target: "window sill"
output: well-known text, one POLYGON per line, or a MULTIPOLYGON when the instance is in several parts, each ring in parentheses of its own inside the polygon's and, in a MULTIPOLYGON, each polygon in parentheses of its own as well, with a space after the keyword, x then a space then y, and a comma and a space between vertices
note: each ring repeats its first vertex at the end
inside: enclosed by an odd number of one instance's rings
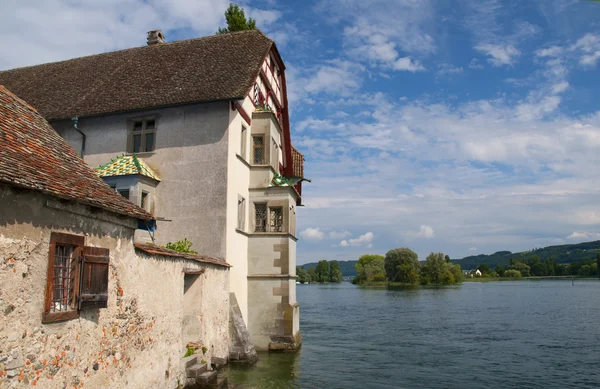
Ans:
POLYGON ((296 241, 299 239, 296 236, 291 233, 287 232, 254 232, 252 233, 247 233, 248 238, 249 237, 288 237, 296 241))
POLYGON ((74 319, 79 317, 79 312, 76 310, 70 310, 72 311, 56 312, 43 312, 42 317, 42 323, 47 324, 64 321, 74 319))

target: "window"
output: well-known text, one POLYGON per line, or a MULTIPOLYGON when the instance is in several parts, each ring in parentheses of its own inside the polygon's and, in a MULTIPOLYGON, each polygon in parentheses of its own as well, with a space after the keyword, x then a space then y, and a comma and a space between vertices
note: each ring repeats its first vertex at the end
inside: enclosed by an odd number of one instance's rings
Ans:
POLYGON ((141 208, 143 208, 145 210, 149 211, 149 193, 147 192, 142 191, 141 198, 141 208))
POLYGON ((267 218, 267 205, 265 204, 255 204, 255 232, 266 232, 267 218))
POLYGON ((243 197, 239 197, 238 200, 238 224, 237 228, 243 231, 245 228, 245 200, 243 197))
POLYGON ((116 191, 126 199, 129 200, 130 198, 130 191, 127 189, 119 189, 116 191))
POLYGON ((81 236, 53 232, 50 239, 49 258, 47 273, 47 281, 44 308, 42 323, 48 323, 72 319, 79 316, 79 311, 91 308, 103 308, 107 307, 109 250, 107 249, 84 246, 85 238, 81 236))
POLYGON ((253 163, 256 164, 264 164, 264 136, 260 135, 262 136, 253 136, 253 163))
POLYGON ((146 120, 134 120, 132 126, 129 136, 128 145, 128 152, 133 153, 149 152, 154 150, 155 146, 156 119, 148 119, 146 120))
POLYGON ((240 154, 242 157, 242 158, 246 159, 247 138, 247 129, 246 127, 242 125, 241 135, 241 139, 240 154))
POLYGON ((270 207, 269 209, 270 213, 269 217, 270 227, 270 232, 283 232, 283 211, 282 207, 270 207))

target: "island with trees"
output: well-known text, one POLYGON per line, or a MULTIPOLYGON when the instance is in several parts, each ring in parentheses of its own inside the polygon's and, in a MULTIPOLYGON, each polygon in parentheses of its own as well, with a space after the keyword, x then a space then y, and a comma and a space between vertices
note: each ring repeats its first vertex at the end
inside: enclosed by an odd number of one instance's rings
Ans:
POLYGON ((301 267, 296 268, 297 281, 303 284, 308 283, 341 283, 343 278, 339 263, 336 261, 328 261, 324 259, 318 262, 315 267, 308 267, 308 269, 301 267))
POLYGON ((360 257, 356 265, 357 275, 353 278, 353 283, 361 285, 383 285, 387 284, 416 285, 449 285, 463 282, 463 273, 459 265, 452 264, 448 255, 441 253, 431 253, 423 263, 419 262, 417 253, 407 248, 396 248, 387 252, 385 256, 371 254, 367 254, 360 257))

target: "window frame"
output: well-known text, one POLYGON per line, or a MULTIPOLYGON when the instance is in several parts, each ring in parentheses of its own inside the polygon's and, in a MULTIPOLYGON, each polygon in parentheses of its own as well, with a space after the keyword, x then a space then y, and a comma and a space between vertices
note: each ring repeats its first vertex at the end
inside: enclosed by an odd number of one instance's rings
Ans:
MULTIPOLYGON (((257 202, 255 203, 254 204, 254 233, 263 233, 268 232, 269 220, 268 222, 269 216, 269 208, 267 203, 265 202, 257 202), (257 206, 264 206, 265 210, 264 225, 264 230, 260 231, 257 228, 259 224, 258 223, 259 218, 257 216, 257 206)), ((262 218, 259 220, 263 220, 262 218)))
POLYGON ((243 196, 238 196, 238 221, 237 228, 242 231, 245 231, 245 218, 246 200, 243 196))
POLYGON ((256 135, 252 135, 252 164, 255 165, 264 165, 266 160, 265 134, 254 134, 256 135), (255 154, 257 149, 259 149, 262 151, 261 160, 260 162, 256 162, 255 154), (255 139, 262 139, 262 145, 258 146, 255 143, 255 139))
POLYGON ((247 139, 248 131, 247 127, 243 124, 242 123, 241 134, 240 153, 241 157, 245 160, 247 160, 246 153, 247 155, 247 139))
POLYGON ((105 248, 85 246, 85 236, 52 231, 50 237, 48 261, 42 319, 43 324, 54 323, 79 318, 81 311, 98 308, 106 308, 108 304, 108 290, 110 267, 110 250, 105 248), (69 300, 69 309, 62 311, 52 311, 51 307, 54 302, 55 270, 55 264, 57 249, 59 245, 69 246, 73 247, 69 265, 69 277, 70 283, 68 291, 72 296, 69 300))
POLYGON ((80 312, 76 304, 79 295, 80 273, 80 259, 85 242, 85 237, 83 236, 69 234, 56 232, 52 232, 50 239, 47 274, 44 307, 42 318, 42 323, 51 323, 68 320, 79 317, 80 312), (75 261, 73 273, 75 278, 71 286, 73 289, 73 300, 71 304, 76 305, 69 310, 56 312, 51 311, 54 281, 54 265, 57 245, 74 246, 72 261, 75 261))
POLYGON ((150 153, 155 151, 156 147, 156 136, 158 125, 158 118, 154 116, 149 116, 147 117, 133 118, 129 120, 127 144, 127 153, 132 154, 150 153), (146 150, 146 144, 147 136, 151 134, 153 137, 152 147, 150 150, 146 150), (140 134, 140 147, 139 151, 135 151, 134 144, 135 146, 134 137, 140 134), (135 124, 141 122, 142 126, 140 130, 135 130, 135 124), (149 129, 147 128, 149 122, 154 122, 153 128, 149 129))
POLYGON ((285 233, 285 220, 284 216, 283 207, 281 206, 268 206, 268 227, 269 231, 267 232, 276 233, 285 233), (272 229, 276 226, 273 225, 272 215, 272 212, 277 210, 280 212, 281 222, 279 226, 280 230, 279 231, 272 229))

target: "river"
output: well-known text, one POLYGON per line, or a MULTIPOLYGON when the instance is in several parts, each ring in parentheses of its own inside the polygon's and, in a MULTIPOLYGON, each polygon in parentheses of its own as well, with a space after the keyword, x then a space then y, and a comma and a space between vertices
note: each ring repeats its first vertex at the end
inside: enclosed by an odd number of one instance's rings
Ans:
POLYGON ((600 388, 600 280, 575 280, 573 286, 571 280, 556 280, 478 283, 474 281, 451 287, 401 289, 393 290, 360 288, 347 283, 335 285, 297 285, 297 299, 301 306, 301 329, 304 345, 296 354, 262 354, 260 362, 252 368, 231 367, 226 372, 231 387, 240 388, 559 388, 600 388))

